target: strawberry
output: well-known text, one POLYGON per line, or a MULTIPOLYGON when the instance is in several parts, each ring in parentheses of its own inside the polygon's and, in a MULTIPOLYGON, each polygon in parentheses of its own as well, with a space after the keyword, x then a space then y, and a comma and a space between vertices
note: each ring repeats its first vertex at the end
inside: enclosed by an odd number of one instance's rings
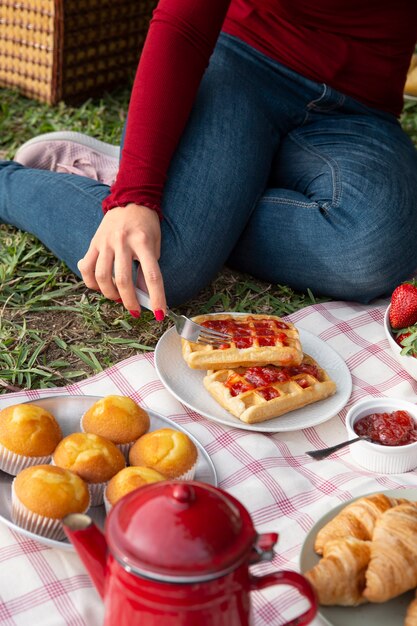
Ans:
POLYGON ((417 322, 417 287, 415 281, 411 281, 409 282, 403 283, 394 290, 391 297, 391 305, 389 314, 390 324, 393 329, 397 329, 409 327, 417 322))
POLYGON ((415 326, 408 328, 399 330, 394 338, 397 344, 402 348, 401 355, 407 355, 412 357, 417 358, 417 327, 415 326))
POLYGON ((412 334, 408 331, 409 332, 400 332, 400 333, 396 335, 395 339, 396 343, 402 347, 403 347, 403 343, 402 343, 405 339, 411 335, 412 334))

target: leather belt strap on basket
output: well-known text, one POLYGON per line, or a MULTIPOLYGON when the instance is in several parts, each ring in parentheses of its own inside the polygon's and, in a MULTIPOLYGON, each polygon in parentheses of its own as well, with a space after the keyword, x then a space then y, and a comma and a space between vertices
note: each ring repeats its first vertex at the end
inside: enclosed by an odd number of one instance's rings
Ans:
POLYGON ((158 0, 24 0, 17 2, 13 0, 0 0, 0 86, 18 90, 22 95, 50 104, 55 104, 62 100, 69 103, 75 103, 101 94, 116 87, 126 85, 134 75, 151 16, 158 0))

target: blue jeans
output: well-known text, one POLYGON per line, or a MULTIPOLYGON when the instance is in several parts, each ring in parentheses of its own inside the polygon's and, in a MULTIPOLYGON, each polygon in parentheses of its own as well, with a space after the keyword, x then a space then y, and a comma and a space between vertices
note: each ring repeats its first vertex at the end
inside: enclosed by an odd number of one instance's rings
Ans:
MULTIPOLYGON (((326 85, 307 80, 235 38, 222 33, 201 84, 190 118, 172 161, 164 194, 161 265, 169 305, 184 303, 208 284, 225 264, 269 282, 287 284, 300 291, 310 288, 316 295, 323 294, 333 298, 367 302, 390 291, 417 267, 417 152, 394 116, 367 107, 326 85)), ((83 257, 102 218, 101 205, 110 188, 86 177, 25 168, 14 162, 4 161, 0 163, 0 221, 33 233, 77 274, 77 261, 83 257)))

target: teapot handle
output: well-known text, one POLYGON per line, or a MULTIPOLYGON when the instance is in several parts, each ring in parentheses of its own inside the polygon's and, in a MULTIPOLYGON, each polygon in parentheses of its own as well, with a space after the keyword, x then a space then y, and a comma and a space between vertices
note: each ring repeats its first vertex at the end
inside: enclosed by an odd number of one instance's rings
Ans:
POLYGON ((306 626, 311 623, 317 612, 317 600, 315 592, 308 580, 302 575, 292 571, 278 571, 259 577, 250 574, 250 590, 260 590, 273 585, 287 585, 295 587, 303 597, 307 599, 310 605, 308 609, 301 615, 284 624, 283 626, 306 626))

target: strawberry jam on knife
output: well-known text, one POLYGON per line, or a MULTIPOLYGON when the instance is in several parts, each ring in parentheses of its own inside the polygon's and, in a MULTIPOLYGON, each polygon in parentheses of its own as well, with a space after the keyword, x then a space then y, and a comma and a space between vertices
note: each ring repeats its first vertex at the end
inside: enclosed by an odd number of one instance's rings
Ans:
POLYGON ((374 413, 363 417, 356 421, 354 425, 354 431, 359 436, 368 436, 375 443, 388 446, 400 446, 409 444, 417 441, 417 430, 415 422, 408 412, 401 410, 388 413, 374 413))

